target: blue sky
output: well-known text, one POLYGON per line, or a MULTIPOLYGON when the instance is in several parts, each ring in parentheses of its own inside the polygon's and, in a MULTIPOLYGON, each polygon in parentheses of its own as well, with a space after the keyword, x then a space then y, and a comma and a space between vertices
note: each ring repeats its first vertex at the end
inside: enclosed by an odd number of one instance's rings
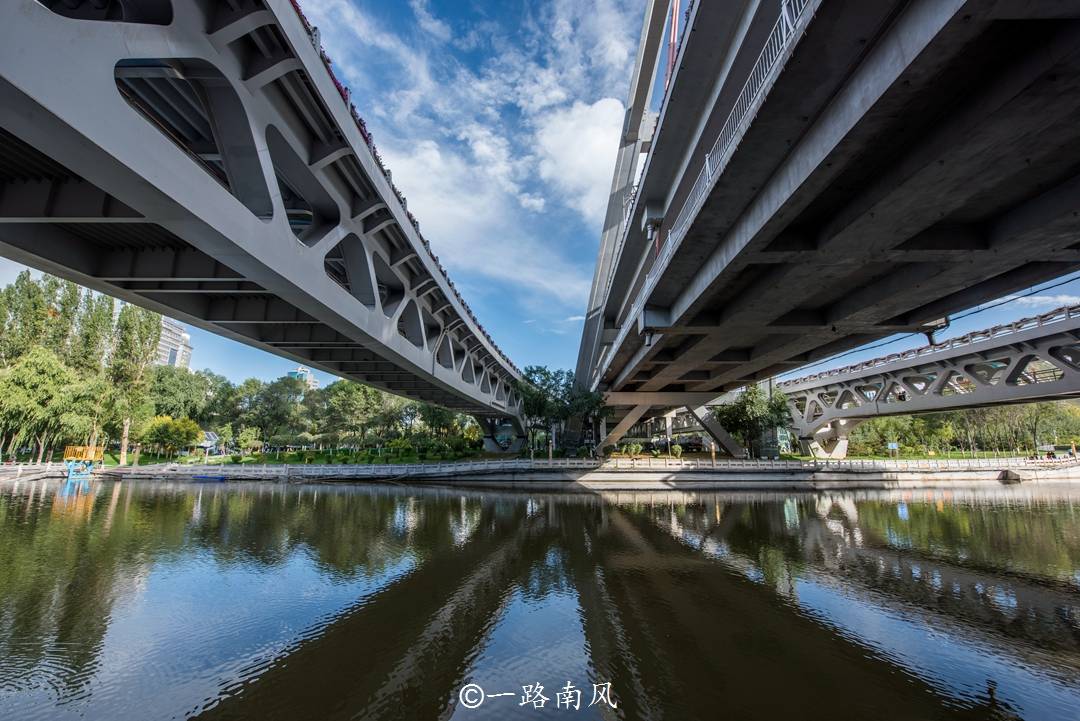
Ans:
MULTIPOLYGON (((492 337, 519 367, 536 364, 573 369, 607 200, 626 93, 642 20, 644 0, 400 0, 300 0, 306 15, 320 30, 322 42, 373 134, 378 148, 434 250, 492 337)), ((276 378, 296 363, 192 328, 193 368, 209 368, 238 382, 246 377, 276 378)), ((1020 299, 956 323, 958 333, 1080 301, 1079 281, 1020 299)), ((843 364, 923 343, 920 337, 840 359, 843 364)), ((0 259, 0 282, 10 282, 20 267, 0 259)))

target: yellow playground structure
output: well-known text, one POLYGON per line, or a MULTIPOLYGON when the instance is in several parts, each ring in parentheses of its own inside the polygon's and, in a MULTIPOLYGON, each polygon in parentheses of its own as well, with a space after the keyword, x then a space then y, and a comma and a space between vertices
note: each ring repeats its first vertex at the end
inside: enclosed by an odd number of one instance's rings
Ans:
POLYGON ((105 447, 99 446, 67 446, 64 450, 63 458, 65 462, 72 461, 92 462, 101 463, 103 459, 105 447))
POLYGON ((100 446, 67 446, 64 450, 64 462, 67 468, 67 480, 70 485, 80 481, 87 488, 95 468, 103 465, 104 447, 100 446))

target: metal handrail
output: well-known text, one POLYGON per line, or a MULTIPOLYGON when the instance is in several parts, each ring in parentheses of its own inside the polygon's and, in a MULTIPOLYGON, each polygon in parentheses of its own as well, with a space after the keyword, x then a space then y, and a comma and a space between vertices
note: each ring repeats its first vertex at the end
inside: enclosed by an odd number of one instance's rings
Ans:
POLYGON ((1063 306, 1041 315, 1023 318, 1013 322, 971 332, 936 344, 932 344, 871 359, 866 361, 805 376, 797 379, 784 381, 777 385, 782 388, 788 388, 821 379, 863 371, 900 361, 913 359, 971 345, 980 342, 1080 317, 1080 305, 1063 306))
POLYGON ((782 64, 778 62, 802 35, 798 26, 811 0, 785 0, 781 6, 781 12, 718 135, 679 213, 667 234, 663 249, 650 271, 651 276, 666 264, 689 228, 690 223, 700 209, 712 180, 723 173, 763 98, 782 64))

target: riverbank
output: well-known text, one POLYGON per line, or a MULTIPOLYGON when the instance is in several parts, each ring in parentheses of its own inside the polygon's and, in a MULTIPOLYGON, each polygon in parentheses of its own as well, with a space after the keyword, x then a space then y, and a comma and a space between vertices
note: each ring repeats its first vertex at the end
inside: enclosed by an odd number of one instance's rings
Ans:
POLYGON ((939 461, 838 461, 825 459, 813 461, 657 461, 653 459, 637 462, 578 460, 521 460, 369 466, 346 465, 254 466, 192 466, 170 465, 104 469, 100 477, 115 480, 193 482, 269 481, 296 483, 387 483, 590 493, 619 490, 783 490, 889 489, 972 486, 1046 482, 1051 483, 1080 482, 1080 460, 1034 461, 1019 458, 939 461))

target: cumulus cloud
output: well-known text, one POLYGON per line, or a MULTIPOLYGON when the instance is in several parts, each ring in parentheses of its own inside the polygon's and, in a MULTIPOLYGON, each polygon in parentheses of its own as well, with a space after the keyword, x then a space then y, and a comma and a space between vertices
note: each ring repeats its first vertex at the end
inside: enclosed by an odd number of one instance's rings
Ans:
POLYGON ((551 298, 565 305, 579 305, 586 296, 591 282, 591 270, 569 262, 554 248, 523 232, 518 224, 514 208, 515 196, 506 193, 498 177, 477 173, 470 159, 432 140, 425 140, 405 149, 395 147, 386 151, 386 158, 394 169, 395 182, 409 189, 410 208, 419 217, 424 235, 431 238, 433 249, 450 271, 463 271, 513 283, 523 291, 551 298))
POLYGON ((541 175, 572 206, 581 212, 591 227, 599 234, 606 210, 624 113, 622 104, 610 97, 588 104, 577 102, 569 107, 551 114, 542 120, 537 131, 537 145, 540 158, 539 169, 541 175))
MULTIPOLYGON (((541 0, 525 7, 513 26, 502 25, 480 12, 467 23, 436 15, 428 0, 408 0, 415 26, 398 32, 387 29, 356 0, 304 0, 305 12, 320 29, 324 44, 374 133, 381 151, 432 245, 450 271, 511 281, 539 307, 554 301, 569 310, 580 308, 587 298, 592 268, 573 260, 584 243, 598 244, 623 116, 620 100, 628 83, 641 19, 640 0, 595 0, 587 5, 573 0, 541 0), (557 212, 577 214, 587 229, 585 238, 553 234, 547 218, 557 212), (510 258, 528 258, 526 262, 509 262, 510 258)), ((477 285, 455 275, 459 288, 477 285)))

